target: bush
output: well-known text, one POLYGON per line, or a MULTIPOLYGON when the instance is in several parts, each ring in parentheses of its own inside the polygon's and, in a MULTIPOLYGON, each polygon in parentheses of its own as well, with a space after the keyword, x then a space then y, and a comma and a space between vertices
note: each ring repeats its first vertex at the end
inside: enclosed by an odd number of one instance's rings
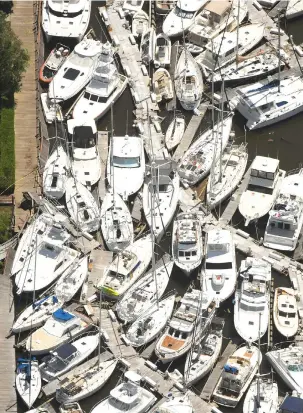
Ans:
POLYGON ((12 102, 8 102, 2 103, 2 107, 0 111, 0 192, 1 194, 4 190, 6 194, 10 194, 14 192, 15 170, 15 164, 14 141, 14 107, 12 102))
POLYGON ((4 243, 6 241, 12 237, 11 228, 12 208, 8 206, 0 206, 0 244, 4 243))

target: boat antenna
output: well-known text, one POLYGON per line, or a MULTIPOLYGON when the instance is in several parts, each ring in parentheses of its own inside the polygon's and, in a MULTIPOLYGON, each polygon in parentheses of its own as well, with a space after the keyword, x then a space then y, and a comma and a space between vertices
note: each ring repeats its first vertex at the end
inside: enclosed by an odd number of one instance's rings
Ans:
POLYGON ((278 93, 280 93, 280 89, 281 73, 281 38, 280 21, 280 11, 279 9, 278 16, 278 93))
POLYGON ((240 12, 240 0, 238 0, 238 4, 237 17, 237 28, 236 35, 237 33, 236 44, 236 69, 238 69, 238 58, 239 42, 239 28, 240 12))

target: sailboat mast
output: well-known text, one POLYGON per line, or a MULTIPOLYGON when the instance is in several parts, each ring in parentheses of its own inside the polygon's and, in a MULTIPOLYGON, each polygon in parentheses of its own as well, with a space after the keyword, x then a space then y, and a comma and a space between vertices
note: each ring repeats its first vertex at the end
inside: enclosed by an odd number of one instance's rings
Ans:
POLYGON ((281 55, 280 51, 281 47, 281 41, 280 34, 281 36, 280 25, 280 13, 279 11, 278 18, 278 93, 280 93, 280 89, 281 71, 281 55))
POLYGON ((215 121, 214 102, 214 73, 212 70, 212 85, 211 89, 212 103, 212 108, 211 112, 212 116, 212 122, 211 139, 212 143, 213 141, 214 149, 214 154, 211 167, 210 180, 210 192, 212 192, 213 183, 214 177, 215 157, 215 155, 217 139, 215 141, 214 130, 215 121))
POLYGON ((151 164, 151 171, 152 191, 150 191, 151 201, 150 199, 151 205, 150 209, 151 217, 151 230, 152 254, 152 275, 155 283, 157 308, 159 308, 159 297, 158 290, 157 279, 155 271, 155 244, 154 223, 154 210, 155 212, 154 204, 154 200, 155 192, 154 194, 155 187, 157 187, 155 180, 155 161, 153 160, 151 164))
POLYGON ((223 181, 222 180, 222 164, 223 146, 223 116, 224 104, 223 100, 224 86, 224 76, 222 77, 221 94, 221 128, 220 147, 220 167, 219 178, 219 182, 223 181))
POLYGON ((100 364, 101 356, 100 358, 101 352, 101 325, 102 301, 102 292, 100 289, 99 306, 99 334, 98 351, 98 368, 100 368, 100 364))
POLYGON ((236 44, 236 68, 238 68, 238 52, 239 46, 238 48, 239 42, 239 29, 240 13, 240 0, 238 0, 237 18, 237 30, 236 35, 237 33, 236 44))
POLYGON ((113 138, 113 134, 114 136, 113 129, 113 107, 114 101, 113 104, 111 106, 111 135, 110 140, 111 138, 110 151, 110 185, 112 189, 113 193, 113 206, 115 206, 115 200, 114 181, 114 176, 113 157, 113 143, 114 145, 113 138))

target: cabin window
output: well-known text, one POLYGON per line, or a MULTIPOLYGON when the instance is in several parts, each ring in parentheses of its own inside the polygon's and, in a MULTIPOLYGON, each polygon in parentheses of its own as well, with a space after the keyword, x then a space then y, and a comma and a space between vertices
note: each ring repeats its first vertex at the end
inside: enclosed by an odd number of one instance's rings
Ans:
POLYGON ((54 270, 55 271, 56 271, 63 265, 63 261, 61 261, 61 262, 57 264, 54 270))
POLYGON ((64 12, 60 12, 56 11, 49 6, 49 4, 48 3, 49 11, 52 15, 53 15, 57 17, 61 17, 74 18, 82 14, 83 12, 83 10, 82 9, 76 12, 68 12, 70 13, 64 12))
POLYGON ((266 180, 267 175, 266 177, 266 172, 262 171, 259 171, 259 177, 261 178, 265 178, 266 180))
POLYGON ((285 105, 289 102, 285 101, 281 101, 281 102, 276 103, 277 107, 280 107, 285 105))
POLYGON ((266 177, 267 179, 274 180, 274 173, 267 172, 266 177))
POLYGON ((257 177, 258 175, 258 170, 254 169, 252 169, 251 172, 251 176, 257 177))
POLYGON ((184 251, 179 251, 179 257, 184 257, 184 251))
POLYGON ((284 229, 286 230, 290 230, 290 224, 286 223, 284 225, 284 229))
POLYGON ((259 109, 264 112, 265 112, 273 108, 273 106, 272 102, 271 102, 260 106, 259 109))
POLYGON ((192 256, 196 256, 197 255, 197 251, 192 251, 192 256))
POLYGON ((113 156, 113 163, 114 167, 125 168, 136 168, 140 167, 140 157, 125 157, 113 156))
POLYGON ((219 263, 212 263, 206 262, 206 269, 209 270, 223 270, 232 269, 232 264, 231 262, 219 263))
POLYGON ((262 187, 257 185, 249 184, 247 188, 248 191, 256 192, 265 194, 270 195, 272 195, 273 191, 273 189, 271 188, 262 187))
POLYGON ((283 223, 282 222, 278 222, 278 227, 279 229, 283 229, 283 223))
POLYGON ((231 48, 233 49, 228 50, 225 54, 226 57, 230 55, 235 52, 235 48, 231 48))
POLYGON ((296 313, 288 313, 288 318, 295 318, 296 317, 296 313))
POLYGON ((63 77, 63 78, 73 81, 77 78, 80 72, 80 71, 73 68, 68 68, 68 69, 65 73, 63 77))

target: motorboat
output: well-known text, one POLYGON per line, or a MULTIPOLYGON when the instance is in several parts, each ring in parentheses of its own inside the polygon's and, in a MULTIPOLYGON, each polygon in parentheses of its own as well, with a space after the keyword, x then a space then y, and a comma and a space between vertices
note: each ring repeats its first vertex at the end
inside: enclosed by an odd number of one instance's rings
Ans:
POLYGON ((181 141, 184 134, 185 128, 185 120, 184 115, 180 112, 176 112, 174 117, 170 124, 169 124, 165 137, 165 143, 168 150, 170 151, 174 149, 178 146, 181 141))
POLYGON ((141 43, 140 47, 141 57, 142 62, 146 65, 150 64, 154 59, 155 54, 156 38, 156 33, 154 27, 150 27, 142 36, 141 39, 141 43))
POLYGON ((287 4, 287 6, 285 14, 286 19, 290 20, 291 19, 297 18, 303 15, 303 0, 289 0, 287 4))
POLYGON ((246 145, 243 144, 239 145, 228 145, 223 153, 213 165, 213 169, 211 171, 210 177, 207 184, 207 205, 209 209, 213 209, 225 200, 236 190, 242 179, 246 169, 248 159, 248 155, 246 145))
POLYGON ((155 160, 152 165, 150 171, 146 176, 143 188, 143 208, 146 219, 150 227, 153 226, 154 234, 158 241, 162 238, 175 213, 179 200, 179 190, 180 182, 178 174, 175 170, 173 164, 168 160, 155 160))
POLYGON ((70 160, 68 155, 62 146, 58 145, 53 151, 46 162, 43 172, 43 190, 44 194, 50 198, 60 199, 64 196, 66 188, 66 183, 70 169, 70 160))
POLYGON ((73 39, 79 42, 83 37, 88 27, 91 11, 91 0, 70 0, 66 1, 50 0, 44 0, 42 12, 42 27, 48 42, 53 38, 56 37, 73 39))
POLYGON ((303 382, 302 378, 303 372, 303 349, 301 346, 297 346, 293 344, 290 344, 289 348, 285 348, 271 351, 266 353, 266 357, 274 369, 289 388, 296 391, 298 394, 302 394, 303 390, 303 382))
POLYGON ((54 288, 55 293, 59 300, 65 303, 70 301, 74 297, 81 287, 87 277, 88 271, 88 256, 83 257, 75 260, 71 265, 62 275, 58 280, 54 288))
POLYGON ((252 221, 259 219, 268 213, 274 204, 280 190, 285 173, 285 171, 279 169, 279 160, 267 157, 260 156, 256 156, 251 165, 250 176, 246 190, 241 194, 239 205, 239 211, 246 220, 245 224, 246 226, 252 221))
POLYGON ((171 10, 173 10, 177 2, 177 0, 155 0, 155 7, 156 13, 160 15, 164 15, 168 14, 171 10))
POLYGON ((124 323, 134 322, 138 317, 146 312, 155 303, 160 300, 164 293, 169 281, 173 267, 173 262, 168 254, 166 254, 155 264, 155 269, 148 272, 137 281, 127 290, 122 299, 118 301, 115 308, 118 316, 124 323))
POLYGON ((46 83, 50 83, 53 78, 66 59, 70 52, 70 48, 59 43, 52 50, 47 58, 41 67, 39 74, 39 78, 41 82, 46 83))
POLYGON ((278 395, 278 385, 270 379, 262 378, 258 378, 253 381, 248 390, 245 397, 243 407, 243 413, 255 413, 259 410, 265 413, 274 413, 278 411, 279 400, 278 395))
POLYGON ((228 407, 236 407, 238 403, 248 388, 258 370, 258 365, 262 360, 262 353, 256 346, 244 346, 239 348, 230 356, 225 364, 218 382, 213 393, 213 398, 216 403, 228 407))
POLYGON ((153 89, 156 96, 156 100, 159 104, 162 100, 169 100, 173 98, 174 96, 173 86, 171 78, 169 73, 166 69, 162 68, 158 68, 153 75, 153 89))
POLYGON ((79 338, 71 343, 66 343, 51 351, 49 355, 45 356, 39 366, 40 372, 43 380, 47 382, 53 381, 56 378, 66 373, 84 361, 92 354, 99 344, 99 334, 95 334, 93 335, 89 335, 79 338))
POLYGON ((295 336, 298 330, 299 326, 298 307, 295 290, 291 288, 281 287, 277 287, 275 291, 273 307, 273 317, 274 323, 276 328, 280 334, 287 338, 295 336))
POLYGON ((15 381, 16 385, 16 389, 21 398, 28 408, 32 406, 38 397, 41 390, 42 385, 38 362, 36 359, 27 359, 19 358, 17 361, 17 366, 16 379, 15 381))
POLYGON ((124 0, 122 7, 122 9, 126 14, 133 15, 137 12, 141 10, 143 6, 144 2, 144 0, 124 0))
POLYGON ((206 177, 210 170, 214 159, 218 159, 220 154, 220 148, 225 149, 229 141, 232 126, 233 114, 216 124, 201 134, 185 153, 179 161, 178 166, 178 172, 183 184, 188 185, 194 185, 206 177))
POLYGON ((266 333, 268 326, 270 306, 270 297, 271 265, 264 260, 249 257, 245 260, 242 259, 238 278, 242 279, 240 286, 237 290, 235 296, 234 319, 235 328, 238 334, 249 344, 256 341, 266 333))
POLYGON ((176 394, 170 392, 167 399, 155 408, 156 409, 151 410, 151 413, 192 413, 194 412, 193 407, 189 398, 187 394, 178 393, 176 394))
POLYGON ((100 226, 100 211, 98 205, 89 189, 80 183, 76 181, 74 177, 70 177, 67 181, 66 186, 66 203, 68 211, 76 225, 84 232, 93 232, 98 230, 100 226))
POLYGON ((134 347, 139 347, 147 344, 154 340, 163 330, 167 324, 172 315, 174 309, 175 295, 171 293, 170 295, 155 303, 144 313, 139 316, 133 323, 129 328, 126 333, 126 337, 129 343, 134 347))
POLYGON ((242 88, 237 90, 236 104, 236 108, 247 120, 246 125, 251 131, 263 127, 268 126, 289 118, 303 111, 303 78, 293 75, 287 76, 281 80, 270 78, 242 88))
POLYGON ((162 33, 161 33, 156 36, 155 46, 155 50, 154 63, 155 67, 163 67, 168 66, 170 65, 171 57, 171 41, 168 36, 162 33))
POLYGON ((105 268, 103 275, 96 285, 97 289, 101 290, 104 295, 112 299, 116 299, 121 298, 126 291, 143 275, 151 261, 153 252, 152 248, 151 235, 146 235, 118 253, 111 264, 105 268))
POLYGON ((75 402, 73 403, 64 403, 60 405, 59 409, 59 413, 84 413, 82 409, 79 404, 80 403, 75 402))
POLYGON ((296 247, 302 229, 303 221, 303 169, 299 169, 287 173, 281 184, 280 191, 272 210, 269 213, 269 218, 265 232, 263 245, 270 248, 287 251, 293 251, 296 247))
POLYGON ((134 37, 139 37, 143 35, 149 28, 149 17, 143 10, 139 10, 139 11, 135 13, 132 19, 132 33, 134 37))
POLYGON ((60 105, 50 99, 47 92, 45 92, 40 94, 40 97, 42 108, 46 122, 46 123, 51 124, 56 121, 61 122, 63 122, 64 119, 60 105))
POLYGON ((179 213, 175 219, 174 222, 172 234, 172 253, 175 264, 188 276, 192 273, 192 271, 199 267, 202 261, 203 255, 203 244, 201 223, 197 214, 189 212, 179 213))
POLYGON ((112 186, 113 191, 121 196, 126 201, 128 197, 138 192, 143 185, 145 173, 145 164, 144 141, 142 137, 124 135, 126 136, 113 136, 111 141, 109 153, 107 161, 107 173, 108 181, 113 183, 112 186))
POLYGON ((177 65, 175 76, 175 89, 177 97, 179 100, 183 109, 196 111, 200 104, 204 87, 203 82, 202 74, 200 69, 195 60, 189 51, 185 48, 182 52, 179 58, 177 65))
POLYGON ((100 216, 101 220, 101 228, 103 237, 107 246, 110 251, 117 252, 125 249, 133 243, 134 234, 132 218, 127 206, 120 195, 116 193, 110 188, 103 199, 100 216))
POLYGON ((229 230, 223 229, 212 229, 207 234, 205 245, 205 259, 201 276, 201 287, 205 294, 214 299, 218 305, 230 297, 235 290, 237 278, 237 273, 235 251, 235 247, 232 234, 229 230))
POLYGON ((49 90, 48 94, 50 99, 58 101, 64 101, 70 99, 82 90, 91 79, 98 62, 102 49, 102 45, 100 41, 96 41, 92 39, 85 38, 80 43, 76 45, 74 49, 60 68, 49 85, 49 90))

